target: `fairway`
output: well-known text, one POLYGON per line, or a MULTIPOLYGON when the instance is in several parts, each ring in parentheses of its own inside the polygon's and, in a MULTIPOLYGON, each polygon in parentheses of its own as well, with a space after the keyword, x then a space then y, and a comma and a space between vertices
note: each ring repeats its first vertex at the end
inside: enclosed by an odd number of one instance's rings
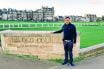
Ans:
MULTIPOLYGON (((104 22, 94 22, 96 23, 92 22, 87 23, 81 22, 75 22, 77 23, 73 23, 76 25, 78 33, 79 32, 80 32, 81 42, 81 48, 85 48, 93 45, 104 43, 104 35, 103 37, 104 33, 104 22)), ((6 29, 13 30, 32 30, 36 31, 34 30, 38 31, 36 30, 43 31, 55 31, 60 29, 63 24, 62 22, 44 22, 46 23, 42 22, 29 22, 25 21, 27 22, 19 21, 0 21, 0 28, 1 32, 3 30, 8 30, 6 29), (4 25, 5 26, 2 25, 3 23, 4 25), (22 23, 22 27, 21 25, 22 23)))

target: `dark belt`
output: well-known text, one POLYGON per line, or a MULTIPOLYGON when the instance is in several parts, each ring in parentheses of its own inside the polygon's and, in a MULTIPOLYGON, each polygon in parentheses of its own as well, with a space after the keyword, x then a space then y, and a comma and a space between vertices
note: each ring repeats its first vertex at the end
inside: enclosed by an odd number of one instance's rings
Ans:
POLYGON ((71 40, 63 40, 66 42, 71 42, 71 40))

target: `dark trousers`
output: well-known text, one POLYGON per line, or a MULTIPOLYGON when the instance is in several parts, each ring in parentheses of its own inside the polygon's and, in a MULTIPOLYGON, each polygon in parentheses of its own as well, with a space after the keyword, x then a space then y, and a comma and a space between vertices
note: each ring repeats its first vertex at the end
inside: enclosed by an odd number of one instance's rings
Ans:
POLYGON ((73 42, 72 41, 66 42, 68 41, 63 41, 64 46, 65 56, 64 62, 68 62, 68 55, 70 58, 70 63, 73 63, 73 42))

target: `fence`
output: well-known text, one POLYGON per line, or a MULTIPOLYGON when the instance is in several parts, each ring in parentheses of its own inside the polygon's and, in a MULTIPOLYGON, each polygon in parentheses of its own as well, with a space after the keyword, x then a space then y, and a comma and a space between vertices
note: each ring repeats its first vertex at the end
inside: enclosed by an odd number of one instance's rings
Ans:
POLYGON ((35 28, 48 27, 59 27, 63 25, 64 24, 55 23, 57 24, 48 24, 44 23, 46 24, 42 23, 40 24, 0 24, 0 29, 4 29, 15 28, 35 28))
MULTIPOLYGON (((12 24, 0 24, 0 29, 4 29, 17 28, 36 28, 49 27, 60 27, 64 24, 62 23, 28 23, 24 24, 26 23, 20 24, 21 23, 15 24, 16 23, 12 24)), ((77 26, 104 26, 104 23, 73 23, 77 26)))

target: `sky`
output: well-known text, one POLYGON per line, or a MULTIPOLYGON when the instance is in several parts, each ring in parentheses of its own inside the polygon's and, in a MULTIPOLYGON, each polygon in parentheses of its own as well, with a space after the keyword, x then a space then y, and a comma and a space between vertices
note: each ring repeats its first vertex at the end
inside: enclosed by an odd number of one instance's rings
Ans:
POLYGON ((28 10, 35 10, 41 8, 43 6, 54 7, 55 9, 55 14, 56 16, 59 15, 65 16, 70 15, 79 15, 84 16, 86 14, 95 14, 100 17, 103 15, 104 15, 104 0, 0 0, 0 6, 1 10, 3 8, 11 8, 21 10, 27 9, 28 10))

